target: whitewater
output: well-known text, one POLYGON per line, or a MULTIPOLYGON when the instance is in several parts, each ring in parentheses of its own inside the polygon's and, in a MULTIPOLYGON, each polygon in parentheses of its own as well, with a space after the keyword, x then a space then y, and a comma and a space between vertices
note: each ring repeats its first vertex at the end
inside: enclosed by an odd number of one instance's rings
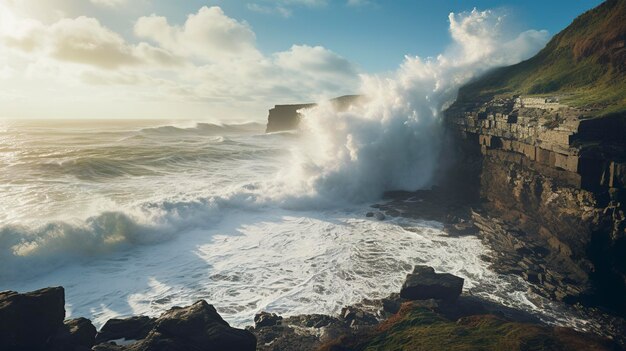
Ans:
POLYGON ((494 273, 484 259, 492 253, 475 237, 448 237, 440 223, 393 217, 382 221, 364 216, 385 190, 417 190, 434 184, 441 139, 441 113, 455 98, 459 86, 495 66, 517 62, 535 53, 547 40, 546 32, 528 31, 511 37, 503 31, 503 17, 491 11, 474 11, 449 17, 453 45, 437 58, 406 57, 400 68, 389 76, 364 76, 361 90, 366 102, 341 112, 322 102, 318 107, 304 111, 300 132, 264 134, 264 124, 215 124, 186 121, 0 121, 0 290, 28 291, 49 286, 65 286, 68 316, 90 318, 98 327, 113 316, 156 315, 173 306, 188 305, 202 298, 214 305, 225 320, 236 326, 250 325, 256 312, 268 311, 286 315, 309 313, 335 314, 345 305, 398 292, 407 273, 418 263, 465 278, 464 292, 531 312, 547 322, 584 329, 588 321, 566 307, 532 295, 523 279, 494 273))
POLYGON ((90 317, 98 327, 113 316, 156 315, 175 305, 187 305, 203 298, 214 305, 227 321, 237 326, 251 325, 254 314, 265 310, 287 315, 306 313, 337 313, 343 306, 369 298, 380 298, 398 291, 405 277, 415 264, 425 264, 466 278, 465 292, 529 310, 546 309, 542 318, 553 322, 571 324, 577 317, 564 315, 562 307, 548 303, 540 307, 529 301, 526 283, 516 277, 497 275, 480 256, 490 254, 476 237, 453 238, 446 236, 440 223, 398 218, 381 221, 365 217, 371 203, 342 204, 334 207, 306 209, 273 199, 265 193, 292 161, 292 150, 301 142, 295 133, 264 134, 261 124, 219 125, 185 122, 163 125, 163 121, 88 122, 68 121, 3 122, 0 132, 0 185, 0 290, 28 291, 49 286, 65 286, 68 315, 90 317))

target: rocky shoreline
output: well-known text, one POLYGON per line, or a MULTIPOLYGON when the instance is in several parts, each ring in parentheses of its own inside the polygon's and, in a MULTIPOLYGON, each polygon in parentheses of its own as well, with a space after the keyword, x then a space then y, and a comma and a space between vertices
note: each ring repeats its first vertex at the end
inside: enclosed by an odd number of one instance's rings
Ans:
POLYGON ((414 192, 390 192, 385 195, 386 202, 371 206, 390 217, 405 217, 417 219, 435 220, 444 224, 445 232, 450 236, 475 235, 492 251, 492 255, 482 257, 494 271, 501 274, 511 274, 519 276, 529 283, 533 294, 570 305, 588 319, 597 321, 597 326, 589 325, 594 333, 616 339, 622 346, 626 346, 626 319, 610 310, 586 305, 581 300, 582 292, 587 283, 586 276, 580 272, 579 268, 563 257, 560 253, 550 249, 549 238, 523 230, 501 219, 489 216, 489 212, 481 209, 481 203, 452 194, 447 188, 436 187, 431 190, 422 190, 414 192))
POLYGON ((254 319, 255 325, 242 329, 232 328, 221 317, 213 306, 201 300, 188 307, 175 307, 165 312, 159 318, 137 317, 109 320, 99 331, 85 318, 64 320, 64 289, 60 287, 44 289, 24 294, 9 292, 0 293, 0 349, 9 351, 28 350, 121 351, 234 350, 241 351, 252 350, 271 351, 396 349, 409 350, 446 350, 461 346, 468 350, 508 348, 512 350, 567 350, 574 349, 597 350, 622 350, 617 342, 590 334, 585 334, 569 329, 545 325, 532 315, 472 296, 462 295, 463 279, 450 274, 437 273, 429 266, 415 266, 413 272, 408 275, 400 292, 378 300, 366 300, 354 305, 345 307, 338 316, 316 314, 285 317, 265 312, 257 314, 254 319))

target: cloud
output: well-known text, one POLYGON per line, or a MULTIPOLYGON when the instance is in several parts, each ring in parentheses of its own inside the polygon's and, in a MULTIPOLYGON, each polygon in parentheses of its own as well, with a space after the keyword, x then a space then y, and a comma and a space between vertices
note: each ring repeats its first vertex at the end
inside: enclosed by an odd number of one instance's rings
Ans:
MULTIPOLYGON (((63 96, 72 96, 74 100, 93 104, 101 98, 135 104, 148 102, 162 104, 168 101, 198 103, 212 110, 232 110, 245 105, 240 111, 256 109, 260 117, 269 104, 292 101, 312 101, 321 96, 330 97, 353 92, 360 80, 356 66, 338 54, 320 46, 294 45, 288 50, 267 55, 262 54, 256 47, 256 35, 247 23, 227 16, 220 7, 203 7, 179 25, 172 24, 168 18, 155 15, 140 17, 132 28, 135 38, 127 38, 105 26, 97 18, 87 17, 65 18, 45 24, 37 20, 12 16, 10 25, 0 24, 0 76, 11 77, 13 83, 38 100, 41 107, 48 98, 50 105, 58 106, 59 101, 50 99, 48 89, 67 92, 63 96)), ((0 11, 0 20, 9 17, 0 11)))
POLYGON ((128 1, 124 0, 88 0, 92 3, 96 5, 111 7, 116 7, 124 4, 128 1))
POLYGON ((64 19, 56 23, 49 28, 50 52, 51 56, 59 60, 87 64, 109 69, 116 68, 120 66, 136 64, 142 61, 135 55, 131 46, 118 34, 104 27, 95 18, 80 17, 75 19, 64 19))
POLYGON ((449 13, 449 30, 454 43, 447 52, 447 57, 453 57, 457 60, 477 62, 488 57, 491 65, 502 65, 517 62, 532 55, 545 45, 549 38, 548 32, 544 30, 540 31, 531 30, 517 34, 507 29, 506 14, 491 10, 481 11, 474 9, 470 12, 465 12, 457 14, 449 13))
POLYGON ((282 67, 294 71, 310 72, 313 77, 326 76, 356 76, 357 74, 354 65, 344 58, 331 51, 319 46, 312 47, 305 45, 295 45, 288 51, 275 54, 277 64, 282 67))
MULTIPOLYGON (((444 109, 455 100, 460 86, 492 68, 516 63, 531 56, 544 46, 548 38, 545 32, 531 31, 516 35, 508 29, 504 17, 496 11, 474 11, 449 15, 452 43, 450 48, 434 58, 407 57, 396 72, 388 76, 363 75, 359 91, 369 98, 365 102, 345 111, 337 111, 329 104, 323 103, 314 108, 304 110, 301 122, 303 147, 296 150, 284 177, 288 182, 281 190, 299 197, 313 195, 314 199, 333 203, 347 199, 366 201, 381 196, 385 191, 398 189, 411 191, 427 188, 434 184, 444 133, 442 120, 444 109)), ((292 54, 300 65, 310 68, 316 64, 308 64, 306 57, 311 56, 311 48, 306 48, 302 54, 296 49, 292 54)))
POLYGON ((247 23, 238 21, 225 15, 220 7, 202 7, 197 14, 189 15, 185 23, 181 26, 169 25, 167 18, 154 15, 147 17, 142 17, 135 23, 134 32, 139 37, 153 41, 163 48, 182 56, 191 56, 216 61, 230 59, 243 56, 261 56, 255 47, 255 34, 247 23))
POLYGON ((292 11, 286 7, 278 5, 274 6, 266 6, 254 3, 248 3, 247 8, 252 11, 264 14, 276 14, 286 18, 292 16, 292 11))
POLYGON ((47 56, 60 61, 83 64, 106 69, 114 69, 124 66, 144 64, 153 64, 165 66, 182 64, 182 60, 166 50, 143 43, 136 45, 131 45, 119 34, 103 26, 97 19, 82 16, 74 19, 63 19, 48 26, 34 20, 25 20, 20 22, 19 30, 9 33, 1 33, 0 40, 4 42, 6 46, 23 52, 47 56))

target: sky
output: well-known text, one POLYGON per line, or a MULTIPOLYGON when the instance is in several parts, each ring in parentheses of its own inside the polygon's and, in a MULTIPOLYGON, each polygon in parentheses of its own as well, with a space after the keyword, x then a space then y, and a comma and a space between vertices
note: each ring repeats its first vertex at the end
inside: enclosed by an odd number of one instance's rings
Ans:
POLYGON ((602 2, 594 0, 508 1, 484 0, 469 1, 371 0, 18 0, 0 0, 0 119, 144 119, 188 119, 232 123, 265 120, 268 109, 275 104, 305 102, 358 92, 363 75, 390 75, 409 57, 433 58, 446 51, 451 42, 449 14, 469 12, 473 9, 494 11, 508 23, 505 35, 515 36, 530 29, 549 37, 563 29, 577 16, 602 2))

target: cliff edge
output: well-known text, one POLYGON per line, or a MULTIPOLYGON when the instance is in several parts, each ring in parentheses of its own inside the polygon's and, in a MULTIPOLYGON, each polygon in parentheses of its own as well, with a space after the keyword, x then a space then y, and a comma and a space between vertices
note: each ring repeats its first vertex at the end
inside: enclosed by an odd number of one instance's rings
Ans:
MULTIPOLYGON (((485 217, 502 220, 501 235, 518 244, 509 248, 509 256, 522 275, 545 295, 569 302, 604 306, 621 315, 626 315, 626 224, 626 47, 626 0, 606 2, 580 16, 567 28, 557 35, 534 57, 519 64, 498 69, 460 89, 458 99, 445 113, 446 123, 454 141, 453 154, 457 161, 448 174, 464 174, 462 179, 447 178, 451 187, 475 189, 474 194, 485 217), (544 243, 541 248, 529 247, 522 242, 544 243), (565 290, 557 287, 562 281, 569 285, 565 290)), ((483 221, 488 227, 496 221, 483 221)))
MULTIPOLYGON (((268 121, 266 129, 266 133, 293 130, 298 128, 302 116, 298 111, 316 106, 318 104, 312 103, 307 103, 304 104, 275 105, 269 112, 268 121)), ((362 96, 358 95, 346 95, 330 100, 337 110, 343 111, 348 109, 350 105, 357 103, 362 96)))

